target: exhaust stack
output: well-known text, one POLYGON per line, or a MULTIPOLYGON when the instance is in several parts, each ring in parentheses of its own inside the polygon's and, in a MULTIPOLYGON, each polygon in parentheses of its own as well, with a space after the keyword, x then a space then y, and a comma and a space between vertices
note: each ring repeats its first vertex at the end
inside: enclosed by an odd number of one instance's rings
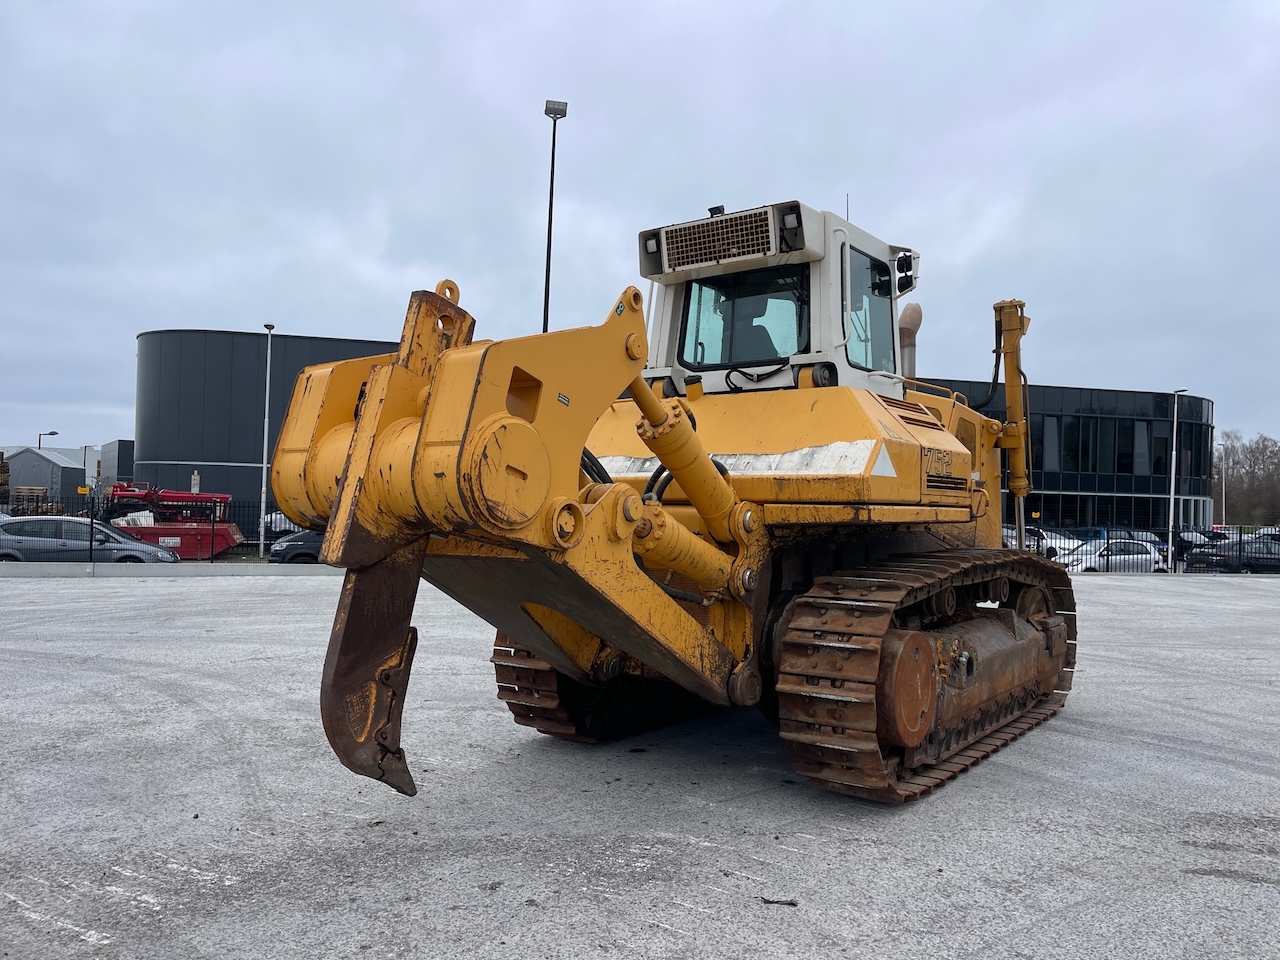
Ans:
POLYGON ((905 379, 912 380, 916 379, 916 338, 922 322, 922 310, 919 304, 914 302, 904 305, 899 316, 899 326, 902 360, 902 374, 905 379))

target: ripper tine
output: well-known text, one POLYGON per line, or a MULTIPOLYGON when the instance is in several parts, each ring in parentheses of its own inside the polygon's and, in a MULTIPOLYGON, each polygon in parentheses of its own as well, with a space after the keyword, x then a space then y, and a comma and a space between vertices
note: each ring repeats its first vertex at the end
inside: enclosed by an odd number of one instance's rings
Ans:
POLYGON ((409 625, 429 538, 423 537, 370 566, 346 572, 324 668, 321 693, 322 720, 330 743, 341 762, 353 772, 384 782, 406 796, 417 794, 400 742, 403 706, 418 633, 409 625))

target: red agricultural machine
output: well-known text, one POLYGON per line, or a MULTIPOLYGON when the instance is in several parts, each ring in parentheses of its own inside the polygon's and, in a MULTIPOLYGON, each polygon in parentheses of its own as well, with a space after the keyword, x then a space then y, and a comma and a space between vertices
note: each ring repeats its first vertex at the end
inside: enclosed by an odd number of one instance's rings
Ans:
POLYGON ((174 550, 183 559, 210 559, 234 547, 245 539, 238 526, 226 519, 231 496, 223 493, 200 493, 152 488, 147 482, 125 483, 115 483, 108 489, 103 518, 145 541, 174 550), (134 515, 151 515, 143 518, 147 522, 133 522, 134 515))

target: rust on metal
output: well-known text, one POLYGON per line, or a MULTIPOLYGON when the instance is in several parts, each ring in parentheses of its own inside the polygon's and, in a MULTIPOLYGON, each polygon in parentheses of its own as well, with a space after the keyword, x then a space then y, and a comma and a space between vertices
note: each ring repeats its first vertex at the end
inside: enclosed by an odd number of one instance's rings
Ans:
POLYGON ((416 631, 409 625, 429 538, 423 537, 371 566, 346 572, 322 676, 321 717, 331 746, 342 763, 356 773, 384 782, 403 794, 414 796, 416 788, 400 744, 402 711, 416 643, 416 631))

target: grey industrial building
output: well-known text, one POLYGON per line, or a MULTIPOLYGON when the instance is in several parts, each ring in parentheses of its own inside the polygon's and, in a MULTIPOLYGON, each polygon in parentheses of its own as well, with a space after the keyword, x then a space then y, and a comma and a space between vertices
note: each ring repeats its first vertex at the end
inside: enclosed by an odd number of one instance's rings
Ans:
MULTIPOLYGON (((263 412, 267 339, 266 334, 203 330, 159 330, 138 335, 137 400, 133 479, 161 487, 189 489, 195 471, 203 490, 230 493, 245 532, 256 530, 261 481, 263 412)), ((1104 526, 1162 528, 1168 522, 1170 449, 1173 426, 1170 393, 1033 385, 1029 389, 1033 451, 1033 493, 1028 503, 1029 515, 1042 527, 1104 526)), ((1179 399, 1177 479, 1178 526, 1206 526, 1212 522, 1211 478, 1212 474, 1213 406, 1208 399, 1183 395, 1179 399)), ((310 364, 394 352, 393 342, 293 336, 272 336, 269 450, 273 447, 298 373, 310 364)), ((960 380, 939 382, 976 403, 987 396, 989 384, 960 380)), ((1004 396, 1001 387, 984 413, 1002 419, 1004 396)), ((275 510, 268 490, 268 511, 275 510)))
POLYGON ((0 510, 17 505, 37 506, 51 502, 62 502, 76 498, 78 489, 86 483, 85 463, 73 461, 64 451, 29 447, 5 447, 0 449, 8 468, 7 487, 9 496, 0 503, 0 510))
MULTIPOLYGON (((194 473, 199 473, 200 490, 232 494, 233 514, 247 533, 256 529, 261 486, 267 334, 206 330, 157 330, 137 335, 136 430, 132 461, 133 479, 156 487, 190 490, 194 473)), ((275 335, 271 339, 271 383, 268 457, 274 445, 298 372, 309 365, 394 351, 397 345, 378 341, 275 335)), ((275 510, 268 488, 268 511, 275 510)))

